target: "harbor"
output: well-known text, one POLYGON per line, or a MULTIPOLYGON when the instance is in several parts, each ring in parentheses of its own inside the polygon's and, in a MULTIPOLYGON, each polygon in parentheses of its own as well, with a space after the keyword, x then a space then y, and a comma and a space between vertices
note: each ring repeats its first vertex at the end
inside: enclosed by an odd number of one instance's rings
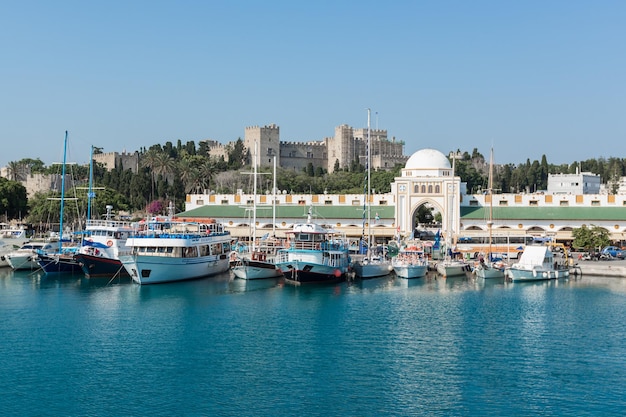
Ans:
POLYGON ((149 286, 74 275, 49 275, 0 269, 0 370, 4 376, 0 381, 0 409, 4 415, 246 415, 265 416, 288 415, 316 416, 339 415, 380 416, 417 415, 622 415, 626 402, 621 390, 626 380, 626 350, 622 336, 626 331, 626 280, 589 275, 532 283, 479 280, 468 276, 443 279, 432 273, 417 280, 398 279, 391 275, 374 279, 313 286, 284 286, 281 279, 243 280, 226 273, 199 280, 149 286))

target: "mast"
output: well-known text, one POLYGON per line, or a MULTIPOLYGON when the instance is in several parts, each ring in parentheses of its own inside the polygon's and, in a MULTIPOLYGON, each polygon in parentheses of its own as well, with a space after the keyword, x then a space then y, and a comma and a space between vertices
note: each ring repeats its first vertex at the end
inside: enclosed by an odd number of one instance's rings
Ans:
MULTIPOLYGON (((488 193, 490 201, 489 210, 489 216, 487 224, 489 235, 489 241, 487 257, 488 261, 491 262, 492 242, 492 237, 493 215, 493 148, 491 148, 490 159, 489 175, 488 182, 488 193)), ((508 245, 507 250, 508 252, 508 245)))
POLYGON ((272 194, 273 198, 272 207, 273 212, 272 219, 272 232, 274 239, 276 236, 275 232, 276 220, 276 181, 277 183, 276 174, 276 155, 274 155, 273 158, 273 190, 272 194))
POLYGON ((255 250, 256 238, 256 213, 257 179, 257 166, 258 148, 258 144, 255 139, 254 159, 253 157, 254 162, 253 173, 253 183, 254 181, 253 190, 253 222, 252 220, 253 233, 252 237, 253 239, 251 247, 253 252, 255 250))
POLYGON ((62 250, 63 230, 64 204, 65 185, 66 165, 66 156, 68 135, 68 131, 66 129, 65 134, 64 143, 63 162, 62 167, 61 190, 60 208, 59 239, 59 252, 63 251, 62 250))
POLYGON ((371 160, 371 111, 368 107, 367 112, 368 112, 367 127, 367 153, 366 157, 367 159, 366 163, 367 167, 367 196, 368 226, 368 249, 367 254, 368 260, 371 255, 371 204, 370 200, 371 188, 371 176, 370 174, 371 160))
POLYGON ((93 152, 94 148, 92 144, 91 149, 90 157, 89 180, 88 199, 87 216, 87 220, 88 222, 91 218, 91 202, 94 197, 95 197, 95 193, 93 191, 93 152))

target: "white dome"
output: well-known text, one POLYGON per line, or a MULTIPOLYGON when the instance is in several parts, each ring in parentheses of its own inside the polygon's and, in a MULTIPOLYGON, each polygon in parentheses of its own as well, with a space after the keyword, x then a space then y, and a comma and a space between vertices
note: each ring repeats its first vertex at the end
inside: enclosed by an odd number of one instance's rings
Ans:
POLYGON ((449 161, 445 155, 439 151, 434 149, 423 149, 414 153, 408 160, 405 166, 406 169, 452 169, 449 161))

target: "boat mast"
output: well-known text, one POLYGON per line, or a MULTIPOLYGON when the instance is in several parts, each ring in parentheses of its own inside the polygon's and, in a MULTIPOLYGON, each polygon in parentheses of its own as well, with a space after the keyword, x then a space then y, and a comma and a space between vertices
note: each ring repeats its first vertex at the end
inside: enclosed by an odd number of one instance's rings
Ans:
MULTIPOLYGON (((491 148, 490 159, 489 175, 488 182, 488 195, 490 200, 489 211, 489 218, 487 224, 488 229, 489 233, 489 242, 488 249, 487 258, 489 262, 491 261, 492 243, 492 237, 493 215, 493 148, 491 148)), ((507 249, 508 252, 508 246, 507 249)))
POLYGON ((367 195, 368 225, 368 247, 367 256, 370 260, 371 252, 371 204, 370 200, 371 188, 371 177, 370 173, 371 161, 371 111, 369 107, 367 110, 368 114, 367 123, 367 152, 366 156, 367 160, 366 162, 367 168, 367 195))
POLYGON ((272 194, 273 196, 272 208, 273 212, 272 219, 272 230, 273 236, 275 239, 276 235, 275 231, 276 223, 276 181, 277 183, 276 174, 276 157, 274 154, 273 159, 273 190, 272 194))
POLYGON ((66 157, 68 134, 67 129, 65 132, 64 145, 63 162, 62 167, 61 190, 60 208, 59 237, 59 252, 63 251, 62 250, 63 230, 64 204, 65 186, 66 164, 66 157))
POLYGON ((253 233, 252 237, 253 239, 251 247, 253 252, 255 250, 256 238, 256 213, 257 179, 257 166, 258 148, 258 144, 256 139, 254 144, 253 171, 253 218, 252 225, 253 229, 253 233))
POLYGON ((95 195, 93 191, 93 152, 94 148, 92 144, 91 149, 90 158, 89 179, 88 198, 87 217, 88 222, 91 218, 91 202, 95 195))

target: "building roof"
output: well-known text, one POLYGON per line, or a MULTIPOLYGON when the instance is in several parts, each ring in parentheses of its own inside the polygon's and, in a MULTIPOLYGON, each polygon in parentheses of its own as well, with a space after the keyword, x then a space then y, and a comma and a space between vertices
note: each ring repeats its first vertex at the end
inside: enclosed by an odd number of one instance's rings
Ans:
POLYGON ((406 169, 450 169, 451 167, 449 160, 443 153, 435 149, 426 148, 418 151, 411 155, 405 166, 406 169))
MULTIPOLYGON (((251 207, 227 205, 206 205, 188 211, 176 214, 178 217, 193 218, 204 218, 209 217, 218 219, 227 218, 248 218, 251 207)), ((363 217, 363 206, 344 206, 322 205, 313 205, 314 220, 322 221, 325 219, 343 219, 354 220, 354 224, 361 224, 363 217)), ((276 208, 276 217, 277 221, 282 221, 282 219, 299 219, 306 220, 309 206, 301 205, 278 205, 276 208)), ((394 219, 395 213, 395 206, 376 206, 371 208, 371 218, 375 218, 376 212, 382 219, 394 219)), ((265 205, 263 206, 257 206, 257 219, 272 219, 272 205, 265 205)))
MULTIPOLYGON (((626 207, 493 207, 493 219, 511 220, 579 220, 592 222, 593 221, 626 221, 626 207)), ((488 207, 472 207, 462 206, 460 210, 461 219, 486 219, 488 216, 488 207)))

